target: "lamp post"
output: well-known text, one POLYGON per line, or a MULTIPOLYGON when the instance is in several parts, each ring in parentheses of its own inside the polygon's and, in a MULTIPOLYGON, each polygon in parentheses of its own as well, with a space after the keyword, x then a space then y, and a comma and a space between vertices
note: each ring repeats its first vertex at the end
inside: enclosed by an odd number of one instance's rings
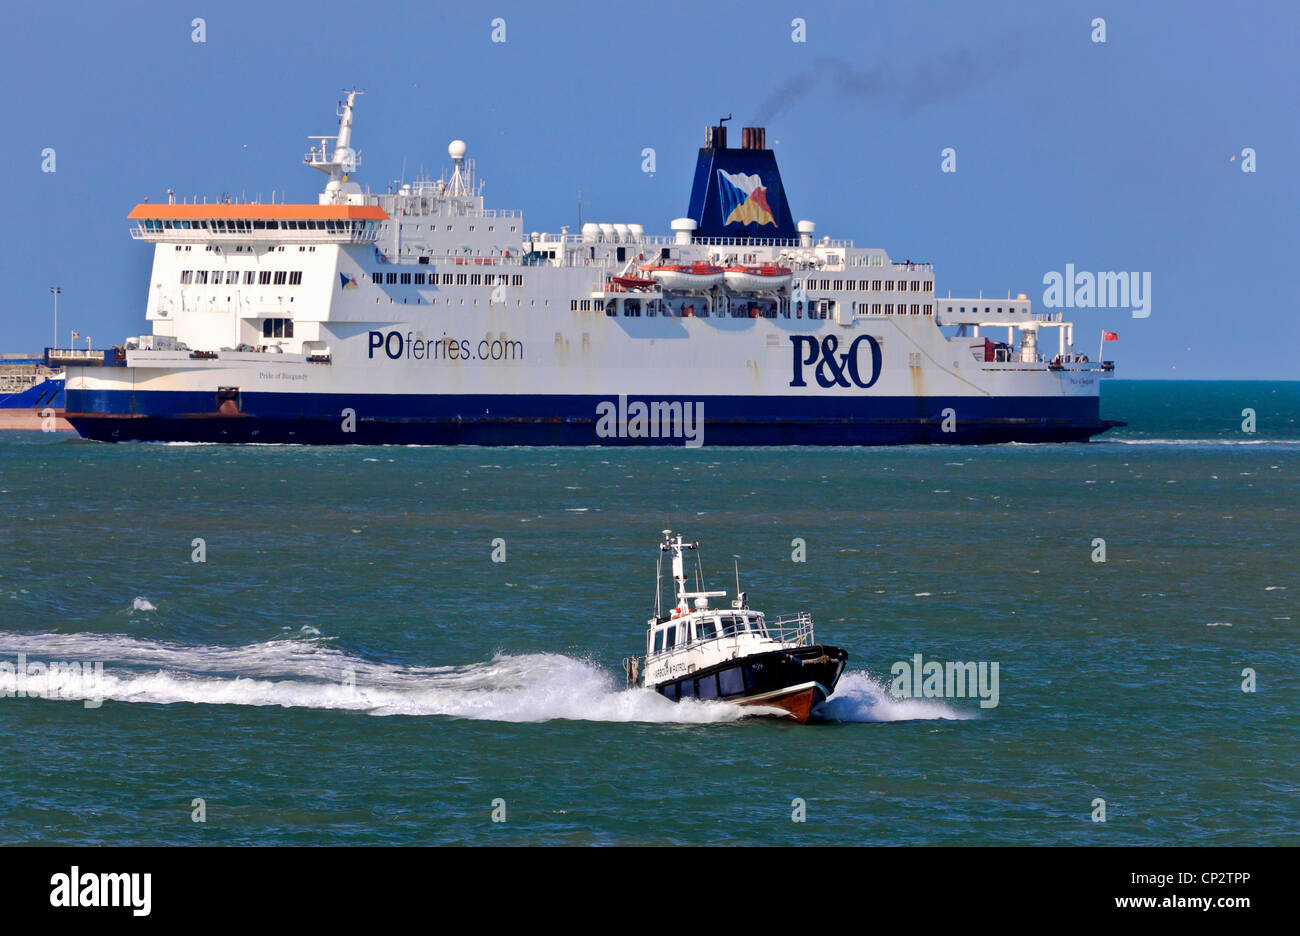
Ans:
POLYGON ((48 288, 54 298, 54 348, 57 348, 57 338, 58 332, 57 325, 58 299, 62 287, 52 286, 48 288))

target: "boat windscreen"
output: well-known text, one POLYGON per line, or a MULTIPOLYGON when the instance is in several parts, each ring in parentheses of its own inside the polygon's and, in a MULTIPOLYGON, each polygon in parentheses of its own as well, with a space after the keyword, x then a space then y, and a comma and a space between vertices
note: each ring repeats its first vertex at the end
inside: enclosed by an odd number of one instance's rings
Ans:
POLYGON ((696 621, 696 633, 697 639, 702 640, 713 639, 717 634, 716 625, 712 619, 707 618, 696 621))

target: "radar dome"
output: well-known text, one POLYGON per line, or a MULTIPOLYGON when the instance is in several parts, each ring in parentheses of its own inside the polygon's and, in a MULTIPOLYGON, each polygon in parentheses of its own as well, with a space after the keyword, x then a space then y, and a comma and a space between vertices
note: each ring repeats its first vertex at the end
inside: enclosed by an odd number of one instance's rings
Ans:
POLYGON ((458 161, 464 158, 467 152, 467 144, 462 140, 457 139, 452 141, 448 147, 448 152, 451 160, 458 161))

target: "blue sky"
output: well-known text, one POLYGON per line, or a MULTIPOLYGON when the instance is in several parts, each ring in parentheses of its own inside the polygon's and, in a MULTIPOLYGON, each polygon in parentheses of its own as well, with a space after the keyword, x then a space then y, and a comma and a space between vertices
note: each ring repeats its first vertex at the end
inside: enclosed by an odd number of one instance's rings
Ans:
POLYGON ((364 88, 355 126, 364 183, 380 189, 403 174, 441 170, 451 138, 468 140, 491 207, 522 209, 531 231, 575 225, 580 187, 584 220, 638 222, 657 234, 685 210, 703 126, 730 112, 736 128, 764 117, 795 216, 816 221, 818 232, 935 264, 940 295, 1027 293, 1041 308, 1045 273, 1065 270, 1151 272, 1151 316, 1137 321, 1125 310, 1075 309, 1079 344, 1092 353, 1103 326, 1121 335, 1107 350, 1126 378, 1296 378, 1296 225, 1300 191, 1296 43, 1300 14, 1291 4, 1067 3, 592 3, 253 3, 192 0, 186 3, 22 4, 9 7, 1 57, 9 154, 1 252, 5 269, 0 351, 36 350, 52 340, 49 285, 61 285, 60 343, 74 327, 103 347, 142 331, 151 248, 128 238, 125 214, 144 197, 237 194, 313 202, 324 177, 300 164, 309 134, 333 133, 340 88, 364 88), (957 172, 940 172, 943 148, 956 149, 957 172), (643 148, 656 149, 657 173, 641 172, 643 148), (506 43, 491 42, 493 17, 506 20, 506 43), (1106 44, 1090 41, 1095 17, 1106 19, 1106 44), (1239 171, 1245 147, 1256 151, 1257 172, 1239 171), (193 17, 206 20, 206 43, 191 41, 193 17), (44 148, 55 148, 57 172, 41 172, 44 148), (806 43, 790 40, 795 17, 806 21, 806 43))

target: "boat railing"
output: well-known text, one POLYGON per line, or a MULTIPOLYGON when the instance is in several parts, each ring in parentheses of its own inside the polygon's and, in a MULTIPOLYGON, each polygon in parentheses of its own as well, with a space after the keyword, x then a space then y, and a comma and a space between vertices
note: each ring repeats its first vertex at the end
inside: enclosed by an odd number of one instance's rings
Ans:
POLYGON ((764 621, 762 634, 747 629, 742 631, 728 630, 725 625, 723 630, 713 636, 677 644, 672 648, 648 655, 658 660, 664 660, 699 648, 710 643, 732 640, 738 641, 742 639, 752 637, 781 644, 785 646, 807 646, 814 643, 814 633, 812 615, 808 612, 800 612, 796 614, 783 616, 771 621, 764 621))
POLYGON ((796 646, 806 646, 815 643, 812 615, 808 612, 800 612, 793 615, 786 615, 766 623, 766 628, 770 637, 784 644, 792 644, 796 646))

